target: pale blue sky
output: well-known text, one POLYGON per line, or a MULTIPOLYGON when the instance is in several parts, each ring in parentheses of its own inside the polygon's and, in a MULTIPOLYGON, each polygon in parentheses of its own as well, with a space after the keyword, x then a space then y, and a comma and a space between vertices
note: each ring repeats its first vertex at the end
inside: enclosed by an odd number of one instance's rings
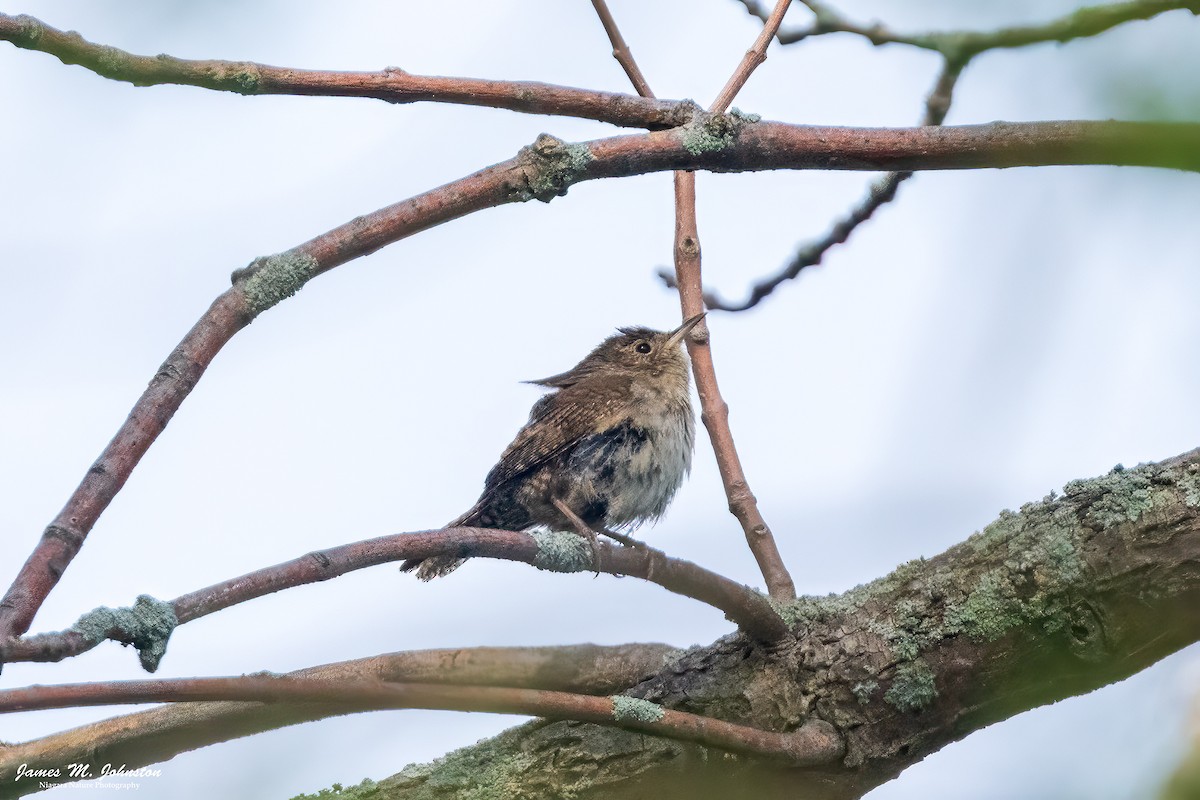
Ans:
MULTIPOLYGON (((1078 478, 1176 454, 1199 445, 1199 176, 1093 167, 920 174, 851 242, 752 314, 711 316, 717 366, 749 478, 802 592, 840 591, 961 540, 996 516, 1078 478)), ((678 303, 653 275, 671 256, 670 176, 581 184, 565 198, 480 212, 334 270, 255 322, 225 349, 103 518, 35 622, 35 631, 62 629, 95 605, 127 605, 141 592, 165 599, 310 550, 386 533, 435 527, 470 506, 493 460, 523 421, 537 390, 518 381, 566 369, 618 324, 675 325, 678 303)), ((354 217, 511 156, 545 130, 570 141, 613 134, 602 124, 481 109, 343 99, 247 98, 184 87, 134 88, 0 44, 0 146, 6 154, 0 216, 7 287, 0 300, 0 523, 4 585, 120 422, 157 367, 240 265, 299 243, 354 217)), ((447 646, 645 641, 707 643, 732 629, 718 612, 637 581, 542 574, 520 565, 480 562, 427 586, 384 566, 246 604, 179 629, 158 674, 172 677, 289 669, 389 651, 447 646)), ((290 66, 530 79, 624 91, 627 86, 587 2, 216 3, 28 0, 18 11, 132 52, 243 59, 290 66)), ((1200 674, 1200 652, 1193 647, 1124 683, 999 724, 937 754, 872 794, 872 798, 1140 797, 1175 759, 1200 674)), ((391 773, 512 725, 511 717, 390 711, 312 724, 181 755, 144 783, 140 797, 283 796, 391 773)), ((985 55, 965 73, 949 122, 1112 117, 1122 109, 1098 79, 1134 75, 1148 96, 1190 98, 1200 21, 1177 12, 1085 42, 985 55)), ((910 125, 938 66, 931 55, 831 37, 773 52, 735 104, 766 117, 805 123, 910 125)), ((792 172, 763 175, 699 175, 700 229, 710 284, 732 298, 860 198, 872 175, 792 172)), ((711 100, 758 29, 733 1, 611 2, 614 12, 658 95, 711 100)), ((761 582, 726 503, 703 435, 693 475, 664 521, 643 534, 656 545, 753 585, 761 582)), ((1073 7, 1067 2, 839 4, 847 13, 915 28, 1046 20, 1073 7)), ((0 685, 140 677, 135 654, 110 643, 63 664, 6 666, 0 685)), ((116 712, 90 709, 0 718, 0 740, 21 740, 116 712)))

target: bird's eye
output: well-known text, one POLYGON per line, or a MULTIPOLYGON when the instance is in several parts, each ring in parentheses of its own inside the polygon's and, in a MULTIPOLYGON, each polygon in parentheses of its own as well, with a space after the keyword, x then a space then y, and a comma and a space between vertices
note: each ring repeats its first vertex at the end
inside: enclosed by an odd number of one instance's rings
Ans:
POLYGON ((635 349, 638 353, 646 354, 652 350, 651 346, 648 342, 642 341, 636 344, 635 349))

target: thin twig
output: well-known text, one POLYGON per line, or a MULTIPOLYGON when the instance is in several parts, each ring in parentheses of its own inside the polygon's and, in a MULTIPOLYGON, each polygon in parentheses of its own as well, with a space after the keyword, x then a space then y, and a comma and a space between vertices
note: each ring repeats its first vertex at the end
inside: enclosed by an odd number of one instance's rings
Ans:
MULTIPOLYGON (((610 647, 591 645, 531 648, 471 648, 390 654, 296 671, 290 677, 515 686, 587 694, 609 694, 622 691, 659 670, 673 652, 668 646, 635 644, 610 647)), ((62 763, 92 759, 140 766, 165 760, 180 753, 235 738, 346 713, 346 706, 243 703, 220 702, 177 705, 128 714, 9 746, 0 753, 0 759, 19 763, 52 760, 62 763)))
POLYGON ((413 75, 395 67, 376 72, 351 72, 304 70, 238 61, 180 59, 166 55, 142 56, 87 41, 76 33, 60 31, 32 17, 0 14, 0 41, 7 40, 19 47, 52 54, 66 64, 77 64, 105 77, 142 86, 170 84, 186 85, 247 95, 288 95, 372 98, 392 103, 439 102, 507 109, 517 112, 587 118, 627 127, 665 129, 687 123, 695 107, 689 102, 659 100, 531 82, 483 80, 464 78, 413 75))
POLYGON ((613 47, 612 55, 622 67, 638 94, 646 99, 655 97, 623 37, 620 32, 613 17, 604 0, 592 0, 593 5, 613 47))
MULTIPOLYGON (((910 34, 899 33, 878 22, 865 25, 853 22, 818 0, 805 0, 804 4, 814 12, 814 19, 808 26, 779 32, 778 41, 782 44, 794 44, 810 37, 835 33, 848 33, 864 37, 874 45, 901 44, 939 52, 951 60, 962 60, 992 49, 1021 47, 1047 42, 1067 42, 1075 39, 1095 36, 1127 22, 1148 19, 1172 10, 1187 10, 1194 14, 1200 14, 1200 3, 1196 0, 1132 0, 1081 8, 1062 17, 1040 25, 1018 26, 990 31, 945 31, 910 34)), ((765 20, 769 15, 757 0, 737 0, 753 15, 765 20)))
MULTIPOLYGON (((914 173, 910 171, 890 172, 872 185, 866 198, 844 218, 836 223, 825 236, 800 247, 786 266, 774 275, 756 282, 745 300, 736 303, 725 300, 711 290, 704 293, 704 304, 710 310, 738 312, 755 307, 784 283, 798 277, 806 268, 820 264, 827 252, 837 245, 844 243, 859 226, 871 218, 878 209, 893 200, 901 183, 909 179, 914 173)), ((966 63, 944 61, 943 67, 926 102, 922 125, 937 126, 943 122, 951 104, 954 86, 966 63)), ((659 276, 668 287, 675 287, 674 272, 664 269, 659 271, 659 276)))
POLYGON ((728 110, 733 100, 757 67, 764 63, 767 57, 767 49, 770 43, 775 38, 791 0, 778 0, 773 10, 764 22, 763 29, 709 109, 710 113, 721 114, 728 110))
MULTIPOLYGON (((550 541, 528 533, 470 528, 453 528, 427 532, 395 534, 318 551, 186 594, 169 602, 178 626, 235 605, 285 589, 328 580, 353 571, 392 562, 452 554, 463 557, 487 557, 519 561, 554 571, 568 572, 590 570, 642 578, 678 594, 715 606, 755 640, 772 643, 790 635, 786 624, 761 594, 693 563, 670 557, 651 547, 628 548, 596 543, 601 556, 596 566, 590 549, 576 534, 552 534, 550 541)), ((62 631, 9 640, 0 645, 0 662, 57 661, 88 651, 106 638, 121 640, 124 631, 105 632, 103 637, 94 634, 87 615, 74 627, 62 631)))
MULTIPOLYGON (((796 598, 794 584, 779 552, 772 533, 759 510, 740 463, 728 421, 728 406, 720 394, 713 363, 706 322, 701 322, 688 338, 687 343, 702 409, 702 418, 712 444, 730 510, 740 524, 772 598, 785 601, 796 598)), ((682 311, 686 318, 703 311, 700 250, 695 213, 695 176, 693 172, 676 172, 674 181, 676 209, 674 257, 682 311)))
MULTIPOLYGON (((839 32, 853 33, 867 38, 875 44, 901 43, 937 51, 944 55, 944 65, 934 89, 927 99, 923 125, 940 125, 946 116, 955 82, 972 57, 991 49, 1020 47, 1047 41, 1065 42, 1073 39, 1097 35, 1125 22, 1152 17, 1169 10, 1186 9, 1200 13, 1200 1, 1180 2, 1176 0, 1141 0, 1084 8, 1044 25, 1009 28, 991 32, 947 32, 906 36, 894 33, 878 22, 866 27, 852 23, 818 0, 801 0, 814 13, 814 21, 806 28, 780 33, 777 39, 784 44, 797 42, 811 36, 839 32)), ((856 228, 871 218, 878 209, 894 199, 900 184, 912 177, 913 172, 901 171, 887 174, 872 185, 866 198, 823 237, 800 247, 786 266, 773 276, 756 282, 745 300, 738 302, 726 301, 714 292, 706 291, 703 299, 708 310, 738 312, 755 307, 783 283, 796 278, 805 269, 819 264, 830 249, 847 241, 856 228)), ((754 16, 766 21, 772 17, 758 0, 737 0, 754 16)), ((674 271, 662 269, 657 273, 668 287, 677 288, 674 271)))
POLYGON ((259 260, 237 273, 234 286, 219 297, 168 358, 117 433, 48 528, 0 602, 0 641, 25 632, 43 601, 76 554, 88 532, 224 344, 260 313, 298 291, 310 278, 418 232, 485 208, 534 199, 551 200, 578 182, 671 170, 849 169, 874 171, 1091 164, 1138 165, 1200 171, 1200 125, 1186 123, 1076 122, 1010 123, 937 128, 875 129, 803 126, 761 122, 743 125, 715 149, 694 148, 678 131, 653 132, 570 144, 545 136, 514 158, 344 224, 287 252, 259 260))
POLYGON ((353 709, 414 708, 518 714, 580 721, 637 731, 802 766, 829 763, 842 755, 844 744, 830 724, 815 720, 790 733, 766 731, 663 707, 648 701, 623 696, 599 697, 555 691, 503 687, 277 677, 243 676, 238 677, 124 681, 40 686, 0 691, 0 713, 58 708, 136 703, 216 701, 335 704, 353 709))
MULTIPOLYGON (((687 343, 702 409, 702 419, 709 434, 730 510, 739 522, 772 598, 786 601, 796 598, 795 586, 770 529, 761 513, 740 462, 728 420, 729 409, 720 392, 714 366, 707 322, 703 322, 688 336, 687 343)), ((695 176, 693 172, 676 172, 674 178, 676 215, 673 253, 682 314, 687 319, 703 311, 703 289, 701 253, 696 216, 695 176)), ((711 113, 723 113, 757 66, 765 61, 766 49, 774 37, 791 0, 778 0, 762 31, 711 107, 711 113)))
MULTIPOLYGON (((542 689, 594 695, 620 693, 661 670, 679 651, 663 644, 629 644, 611 647, 586 644, 554 647, 478 647, 393 653, 308 668, 287 674, 293 678, 490 685, 542 689)), ((86 761, 124 763, 134 767, 164 761, 182 752, 270 730, 347 713, 345 705, 233 703, 221 702, 179 704, 131 713, 0 748, 0 763, 66 763, 86 761)))
MULTIPOLYGON (((762 573, 770 594, 774 599, 789 600, 795 598, 795 588, 769 529, 758 510, 756 500, 750 491, 735 448, 728 422, 728 408, 720 394, 713 364, 706 323, 701 322, 688 338, 687 345, 702 407, 702 419, 708 431, 730 509, 742 525, 750 548, 762 573)), ((676 220, 674 248, 677 274, 695 283, 679 293, 686 320, 702 311, 699 243, 696 229, 694 173, 677 171, 674 177, 676 220)), ((785 14, 790 0, 780 0, 772 17, 714 103, 710 113, 723 114, 755 68, 766 59, 765 52, 785 14)), ((593 0, 616 52, 622 49, 623 39, 603 0, 593 0)), ((650 94, 650 87, 638 87, 639 94, 650 94)))

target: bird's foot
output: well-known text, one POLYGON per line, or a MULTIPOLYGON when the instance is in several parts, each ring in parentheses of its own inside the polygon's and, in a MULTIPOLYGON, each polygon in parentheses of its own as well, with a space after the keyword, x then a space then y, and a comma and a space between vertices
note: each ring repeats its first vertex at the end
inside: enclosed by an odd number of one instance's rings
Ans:
POLYGON ((624 546, 633 548, 648 549, 648 545, 641 541, 621 533, 605 528, 601 528, 599 532, 612 539, 624 546))
POLYGON ((596 578, 601 574, 601 551, 600 546, 596 532, 585 526, 583 531, 580 531, 589 544, 592 554, 596 578))
POLYGON ((596 531, 589 526, 564 502, 558 498, 552 498, 553 505, 565 516, 577 533, 587 541, 591 550, 596 578, 601 574, 601 550, 596 531))

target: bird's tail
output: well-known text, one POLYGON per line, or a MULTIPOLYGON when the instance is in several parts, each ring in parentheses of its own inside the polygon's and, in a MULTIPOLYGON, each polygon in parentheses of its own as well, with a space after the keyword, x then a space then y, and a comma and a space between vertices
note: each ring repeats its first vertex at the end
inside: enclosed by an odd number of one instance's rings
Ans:
MULTIPOLYGON (((402 562, 400 569, 404 572, 415 571, 416 577, 423 581, 429 581, 447 575, 455 570, 465 562, 467 558, 452 554, 446 554, 420 559, 408 559, 402 562)), ((447 528, 466 526, 478 526, 483 509, 483 499, 464 514, 443 526, 447 528)))

